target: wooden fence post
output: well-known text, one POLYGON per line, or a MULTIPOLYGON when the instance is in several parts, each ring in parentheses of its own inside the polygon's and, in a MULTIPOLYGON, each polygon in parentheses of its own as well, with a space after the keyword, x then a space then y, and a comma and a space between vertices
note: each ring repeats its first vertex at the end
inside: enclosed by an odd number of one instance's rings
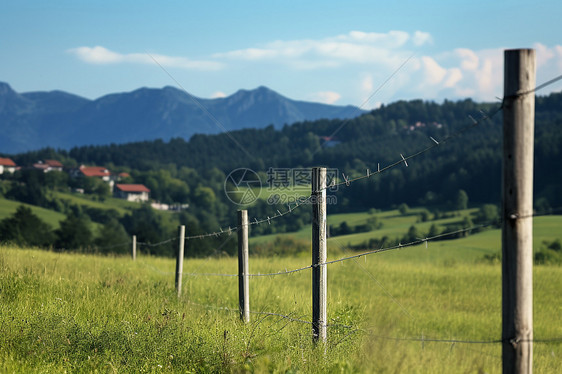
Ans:
POLYGON ((326 168, 316 167, 312 169, 312 189, 311 193, 312 213, 312 277, 312 309, 313 341, 325 343, 327 338, 327 331, 326 327, 327 319, 327 267, 325 264, 327 257, 327 243, 326 234, 327 230, 326 211, 326 184, 327 172, 326 168))
POLYGON ((533 161, 534 139, 535 73, 535 51, 531 49, 504 50, 504 79, 503 140, 502 205, 502 357, 503 373, 532 373, 533 339, 533 291, 532 271, 533 267, 532 241, 533 207, 533 161))
POLYGON ((136 260, 136 250, 137 240, 136 235, 133 235, 132 238, 132 257, 133 261, 136 260))
POLYGON ((239 308, 241 320, 247 323, 250 321, 249 286, 249 257, 248 234, 248 214, 247 210, 238 210, 238 259, 239 281, 239 308))
POLYGON ((178 231, 179 241, 176 268, 175 286, 176 288, 178 297, 182 296, 181 295, 182 285, 183 261, 184 256, 185 236, 185 227, 186 226, 182 225, 178 227, 178 231))

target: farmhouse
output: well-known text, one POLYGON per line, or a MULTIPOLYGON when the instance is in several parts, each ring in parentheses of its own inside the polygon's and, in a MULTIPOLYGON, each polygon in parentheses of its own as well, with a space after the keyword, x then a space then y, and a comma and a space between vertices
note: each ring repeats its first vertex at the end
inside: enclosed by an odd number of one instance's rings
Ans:
POLYGON ((37 163, 33 164, 33 168, 35 169, 42 170, 46 173, 52 171, 62 171, 63 169, 63 164, 56 160, 46 160, 44 161, 38 161, 37 163))
POLYGON ((109 182, 111 178, 111 174, 109 170, 104 167, 90 166, 92 167, 81 165, 80 167, 71 171, 71 176, 75 178, 84 177, 82 176, 89 177, 97 177, 107 182, 109 182))
POLYGON ((6 172, 14 173, 17 168, 17 166, 14 162, 14 161, 9 158, 0 158, 0 174, 2 174, 6 172))
POLYGON ((149 200, 149 196, 150 190, 145 186, 141 184, 115 184, 114 195, 115 197, 124 199, 129 201, 144 202, 149 200))

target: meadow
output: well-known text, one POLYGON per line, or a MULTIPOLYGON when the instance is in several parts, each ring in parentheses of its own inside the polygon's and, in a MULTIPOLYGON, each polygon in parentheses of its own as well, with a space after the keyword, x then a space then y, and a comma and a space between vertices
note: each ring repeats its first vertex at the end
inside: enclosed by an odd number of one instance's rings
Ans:
MULTIPOLYGON (((310 269, 288 275, 256 277, 250 279, 251 323, 241 324, 238 314, 238 277, 208 275, 237 273, 237 258, 186 259, 184 263, 183 294, 178 299, 174 287, 175 260, 141 255, 134 262, 130 258, 56 252, 0 246, 0 371, 5 372, 240 372, 385 372, 439 373, 462 372, 501 373, 501 345, 496 342, 501 336, 501 271, 499 262, 484 260, 484 255, 499 252, 499 230, 489 230, 461 239, 435 242, 372 255, 328 265, 328 341, 326 347, 313 345, 311 334, 311 274, 310 269)), ((562 312, 562 266, 534 267, 534 363, 536 373, 555 373, 562 365, 562 343, 543 341, 562 337, 562 325, 559 318, 562 312)), ((291 257, 251 257, 250 273, 267 273, 310 266, 310 256, 291 257)), ((561 217, 549 216, 535 218, 536 243, 558 236, 561 217)), ((332 241, 329 250, 329 260, 355 253, 332 241)))

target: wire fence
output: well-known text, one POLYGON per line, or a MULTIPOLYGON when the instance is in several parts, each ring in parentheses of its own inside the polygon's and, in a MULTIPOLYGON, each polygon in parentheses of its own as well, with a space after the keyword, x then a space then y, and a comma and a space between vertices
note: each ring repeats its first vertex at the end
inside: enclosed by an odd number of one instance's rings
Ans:
MULTIPOLYGON (((498 220, 450 231, 429 237, 421 238, 408 242, 351 255, 328 261, 315 265, 310 265, 294 269, 265 273, 252 273, 244 275, 251 277, 272 277, 296 273, 314 268, 315 266, 330 265, 376 254, 389 251, 399 250, 422 245, 426 248, 430 242, 485 228, 494 227, 502 222, 498 220)), ((341 328, 349 330, 349 334, 359 333, 367 335, 371 338, 385 340, 419 342, 424 343, 463 344, 500 344, 511 340, 507 339, 470 339, 448 338, 439 338, 424 336, 417 337, 405 336, 385 336, 376 334, 376 328, 361 328, 356 325, 347 325, 327 322, 326 327, 331 328, 341 328)), ((251 309, 250 314, 277 317, 292 322, 312 325, 311 321, 303 319, 303 316, 295 316, 296 312, 284 314, 279 312, 257 311, 251 309)), ((198 303, 187 299, 188 304, 211 310, 240 313, 240 309, 222 306, 211 305, 198 303)), ((187 272, 183 275, 195 277, 228 277, 232 278, 239 277, 240 273, 221 273, 187 272)), ((536 338, 524 341, 545 344, 555 344, 562 343, 562 337, 553 337, 551 338, 536 338)), ((535 213, 531 216, 542 216, 551 215, 562 211, 562 207, 549 209, 548 211, 535 213)), ((163 271, 143 261, 144 266, 162 275, 174 275, 173 271, 163 271)), ((172 238, 165 241, 167 243, 178 238, 172 238)), ((166 244, 162 242, 153 244, 158 245, 166 244)), ((411 317, 407 309, 405 313, 411 317)), ((337 341, 334 345, 340 344, 337 341)))
MULTIPOLYGON (((491 120, 495 116, 504 109, 505 97, 499 107, 489 113, 481 112, 479 119, 469 116, 470 123, 442 139, 437 139, 431 136, 428 139, 429 145, 420 149, 405 153, 400 153, 396 161, 382 167, 378 163, 376 169, 367 169, 365 174, 352 177, 342 172, 342 182, 335 181, 319 191, 312 191, 311 196, 298 201, 293 205, 288 205, 285 211, 277 210, 275 215, 259 218, 255 217, 248 222, 248 226, 266 224, 270 225, 280 218, 291 214, 301 206, 310 204, 314 194, 335 187, 348 187, 355 182, 372 177, 403 165, 408 168, 408 162, 460 136, 473 128, 491 120)), ((501 221, 496 220, 490 222, 452 230, 434 235, 387 246, 359 253, 355 253, 339 258, 292 269, 285 269, 273 272, 255 273, 244 274, 244 276, 257 278, 262 277, 274 277, 298 273, 323 266, 328 266, 381 253, 409 248, 422 245, 427 248, 430 242, 448 238, 499 225, 501 221)), ((326 327, 347 329, 348 333, 341 339, 343 340, 355 333, 363 333, 374 339, 428 343, 483 345, 526 342, 545 344, 557 344, 562 343, 562 337, 542 338, 536 338, 528 340, 498 339, 480 339, 436 338, 424 336, 418 337, 377 335, 375 328, 361 328, 357 326, 326 323, 326 327)), ((306 320, 295 312, 285 314, 277 312, 259 311, 254 310, 249 313, 266 317, 276 317, 292 322, 313 325, 313 322, 306 320)), ((221 228, 217 231, 184 237, 185 241, 206 239, 225 235, 229 236, 241 230, 240 226, 232 225, 225 229, 221 228)), ((182 274, 193 277, 241 277, 240 273, 187 272, 182 274)), ((191 300, 185 300, 189 304, 208 309, 240 313, 240 309, 201 304, 195 302, 191 300)), ((179 241, 179 237, 172 237, 156 243, 138 242, 137 245, 151 248, 179 241)), ((519 93, 518 96, 533 93, 562 79, 561 75, 529 91, 519 93)), ((556 213, 562 211, 561 207, 542 212, 530 214, 524 217, 542 216, 556 213)), ((165 276, 175 273, 163 271, 143 261, 146 267, 165 276)), ((127 242, 98 248, 99 249, 109 249, 132 243, 127 242)), ((410 316, 409 312, 388 293, 391 298, 410 316)), ((365 269, 372 279, 377 280, 365 269)), ((345 250, 344 246, 339 246, 345 250)))
MULTIPOLYGON (((504 109, 505 97, 494 111, 488 113, 480 110, 480 118, 476 119, 470 115, 468 116, 470 123, 455 131, 446 137, 438 140, 431 136, 427 137, 431 144, 421 149, 413 151, 410 153, 399 153, 400 159, 382 167, 378 163, 376 169, 367 169, 365 174, 359 176, 351 177, 342 172, 343 181, 337 182, 335 178, 331 183, 324 188, 327 190, 345 186, 349 187, 352 183, 381 174, 402 165, 408 167, 408 161, 420 156, 458 137, 473 128, 480 125, 485 122, 489 121, 504 109)), ((287 204, 287 210, 282 212, 278 209, 274 215, 260 218, 256 217, 249 220, 249 225, 259 225, 265 223, 271 224, 274 220, 291 214, 298 208, 304 205, 310 205, 312 196, 295 201, 294 205, 287 204)), ((230 235, 240 229, 237 225, 230 225, 225 229, 221 228, 217 231, 184 237, 186 241, 190 240, 201 239, 212 237, 218 237, 222 235, 230 235)), ((518 93, 517 96, 524 96, 538 91, 562 79, 562 74, 540 85, 529 91, 518 93)), ((140 244, 152 247, 167 243, 174 238, 156 243, 138 243, 140 244)), ((401 69, 411 57, 399 67, 397 71, 401 69)), ((349 121, 345 120, 337 131, 349 121)), ((311 191, 314 193, 319 191, 311 191)))

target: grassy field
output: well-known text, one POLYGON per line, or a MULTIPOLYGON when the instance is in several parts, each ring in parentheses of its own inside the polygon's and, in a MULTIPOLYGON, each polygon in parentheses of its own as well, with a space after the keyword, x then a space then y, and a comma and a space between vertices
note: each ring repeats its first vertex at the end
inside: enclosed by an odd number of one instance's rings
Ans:
POLYGON ((21 205, 23 205, 30 208, 35 215, 37 215, 40 219, 49 224, 55 229, 59 227, 59 222, 65 219, 66 217, 64 214, 50 210, 35 206, 11 200, 0 198, 0 220, 4 219, 10 216, 16 212, 17 208, 21 205))
POLYGON ((114 209, 123 215, 129 212, 134 209, 138 209, 139 205, 138 203, 112 197, 106 197, 103 202, 101 201, 93 200, 90 196, 86 195, 78 194, 74 193, 54 192, 54 194, 57 198, 62 199, 69 200, 73 204, 80 206, 83 206, 101 209, 114 209))
MULTIPOLYGON (((73 205, 84 207, 95 208, 105 210, 114 209, 122 216, 129 214, 142 206, 139 203, 111 197, 107 197, 104 201, 98 201, 86 195, 58 192, 53 192, 54 196, 62 200, 67 200, 73 205)), ((0 198, 0 220, 8 217, 14 214, 19 206, 22 205, 29 207, 35 215, 55 229, 59 228, 59 223, 65 219, 66 215, 62 213, 36 206, 23 203, 16 201, 0 198)), ((156 210, 155 212, 162 217, 165 226, 171 227, 175 227, 178 225, 176 212, 170 211, 160 211, 156 210)), ((95 236, 103 225, 97 222, 91 222, 91 230, 95 236)))
MULTIPOLYGON (((424 222, 420 222, 420 215, 427 209, 421 208, 414 208, 408 210, 407 214, 403 215, 396 210, 392 210, 372 213, 366 212, 335 214, 328 214, 327 219, 327 224, 338 227, 344 221, 353 227, 358 225, 365 224, 369 218, 376 218, 383 223, 382 228, 368 232, 345 235, 330 238, 329 242, 345 243, 345 245, 357 245, 374 238, 380 238, 387 236, 392 239, 399 238, 403 236, 407 233, 410 226, 414 225, 422 232, 427 233, 433 224, 437 225, 440 229, 444 230, 449 224, 462 222, 464 218, 470 216, 475 213, 477 209, 468 209, 454 212, 455 216, 453 217, 431 220, 424 222)), ((251 238, 251 243, 256 244, 266 242, 271 240, 278 236, 291 236, 300 239, 311 239, 311 229, 308 225, 297 232, 266 235, 251 238)), ((298 209, 308 209, 311 207, 303 206, 298 209)))
MULTIPOLYGON (((135 263, 126 257, 105 257, 0 247, 0 371, 5 372, 303 372, 406 372, 410 373, 501 372, 501 344, 480 344, 423 342, 418 339, 498 340, 501 336, 501 273, 499 264, 481 261, 482 256, 499 250, 499 231, 491 230, 462 239, 436 242, 373 255, 330 265, 328 271, 328 345, 325 352, 311 343, 311 270, 274 277, 253 277, 250 282, 252 321, 246 325, 239 322, 237 310, 237 278, 190 274, 214 273, 237 274, 236 258, 185 260, 183 294, 178 300, 174 291, 175 260, 140 256, 135 263), (289 316, 297 322, 272 313, 289 316)), ((536 266, 534 270, 534 332, 536 340, 562 337, 562 325, 559 318, 562 312, 562 266, 536 266)), ((536 373, 555 373, 562 365, 562 343, 535 343, 534 348, 534 369, 536 373)), ((268 273, 310 265, 309 256, 294 258, 250 258, 251 273, 268 273)), ((559 237, 561 217, 537 217, 535 228, 536 241, 559 237)), ((332 259, 351 253, 334 249, 328 254, 332 259)), ((337 217, 351 222, 356 216, 337 217)))

